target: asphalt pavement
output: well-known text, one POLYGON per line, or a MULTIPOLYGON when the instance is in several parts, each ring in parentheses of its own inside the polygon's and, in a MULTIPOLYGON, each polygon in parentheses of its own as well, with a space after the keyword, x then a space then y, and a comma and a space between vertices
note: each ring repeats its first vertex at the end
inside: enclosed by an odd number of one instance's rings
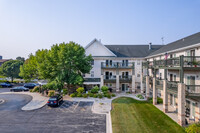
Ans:
POLYGON ((106 132, 106 115, 94 114, 90 111, 93 104, 93 102, 86 102, 68 101, 64 101, 60 107, 53 108, 45 106, 40 109, 35 110, 31 111, 22 111, 21 108, 26 104, 31 101, 32 97, 27 95, 17 94, 0 94, 0 99, 4 99, 6 101, 2 104, 0 104, 0 133, 28 133, 56 133, 54 132, 61 133, 102 133, 106 132))

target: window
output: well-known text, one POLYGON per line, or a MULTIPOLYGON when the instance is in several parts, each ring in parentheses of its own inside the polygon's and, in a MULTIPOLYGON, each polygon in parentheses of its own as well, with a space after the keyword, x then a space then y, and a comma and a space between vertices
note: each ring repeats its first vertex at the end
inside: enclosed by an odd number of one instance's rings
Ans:
POLYGON ((137 65, 140 65, 140 61, 137 61, 137 65))
POLYGON ((174 75, 174 81, 176 81, 176 75, 174 75))
POLYGON ((91 77, 94 77, 94 71, 91 71, 91 77))
POLYGON ((83 74, 83 77, 85 77, 85 74, 83 74))
POLYGON ((162 73, 160 73, 160 81, 162 78, 162 73))
POLYGON ((137 77, 140 77, 140 74, 137 74, 137 77))
POLYGON ((92 60, 91 63, 91 65, 94 65, 94 60, 92 60))

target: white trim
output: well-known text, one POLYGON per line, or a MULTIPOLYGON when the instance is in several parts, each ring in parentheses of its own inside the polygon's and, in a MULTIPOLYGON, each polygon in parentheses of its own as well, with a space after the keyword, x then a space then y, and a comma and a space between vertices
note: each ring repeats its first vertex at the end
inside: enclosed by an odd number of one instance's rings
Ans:
POLYGON ((113 55, 113 56, 118 57, 116 55, 105 46, 99 41, 95 38, 96 39, 94 39, 84 48, 86 49, 91 46, 94 42, 98 42, 100 44, 107 50, 109 50, 107 51, 113 55))
MULTIPOLYGON (((175 49, 176 50, 167 51, 163 53, 161 53, 154 55, 145 57, 145 59, 154 57, 158 56, 163 55, 167 52, 169 55, 169 53, 178 52, 184 50, 186 50, 192 48, 199 47, 200 45, 200 43, 199 43, 189 46, 181 48, 175 49)), ((167 46, 167 45, 166 44, 166 46, 167 46)))

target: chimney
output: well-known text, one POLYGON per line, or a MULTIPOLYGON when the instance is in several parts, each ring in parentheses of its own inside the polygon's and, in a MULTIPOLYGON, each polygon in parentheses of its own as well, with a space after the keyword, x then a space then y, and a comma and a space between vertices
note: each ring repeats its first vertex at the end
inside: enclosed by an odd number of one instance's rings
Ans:
POLYGON ((153 49, 152 48, 152 43, 149 43, 149 50, 153 49))

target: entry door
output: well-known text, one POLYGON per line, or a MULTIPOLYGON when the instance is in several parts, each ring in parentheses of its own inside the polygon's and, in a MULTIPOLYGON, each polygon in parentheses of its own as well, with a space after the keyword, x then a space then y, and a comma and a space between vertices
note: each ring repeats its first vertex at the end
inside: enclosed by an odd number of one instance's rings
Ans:
POLYGON ((173 74, 170 74, 170 81, 173 81, 173 74))
POLYGON ((122 92, 126 91, 125 90, 125 84, 122 84, 122 92))
POLYGON ((127 92, 129 88, 128 89, 128 84, 122 84, 122 92, 127 92))
POLYGON ((109 79, 109 72, 105 72, 105 77, 106 75, 105 79, 109 79))

